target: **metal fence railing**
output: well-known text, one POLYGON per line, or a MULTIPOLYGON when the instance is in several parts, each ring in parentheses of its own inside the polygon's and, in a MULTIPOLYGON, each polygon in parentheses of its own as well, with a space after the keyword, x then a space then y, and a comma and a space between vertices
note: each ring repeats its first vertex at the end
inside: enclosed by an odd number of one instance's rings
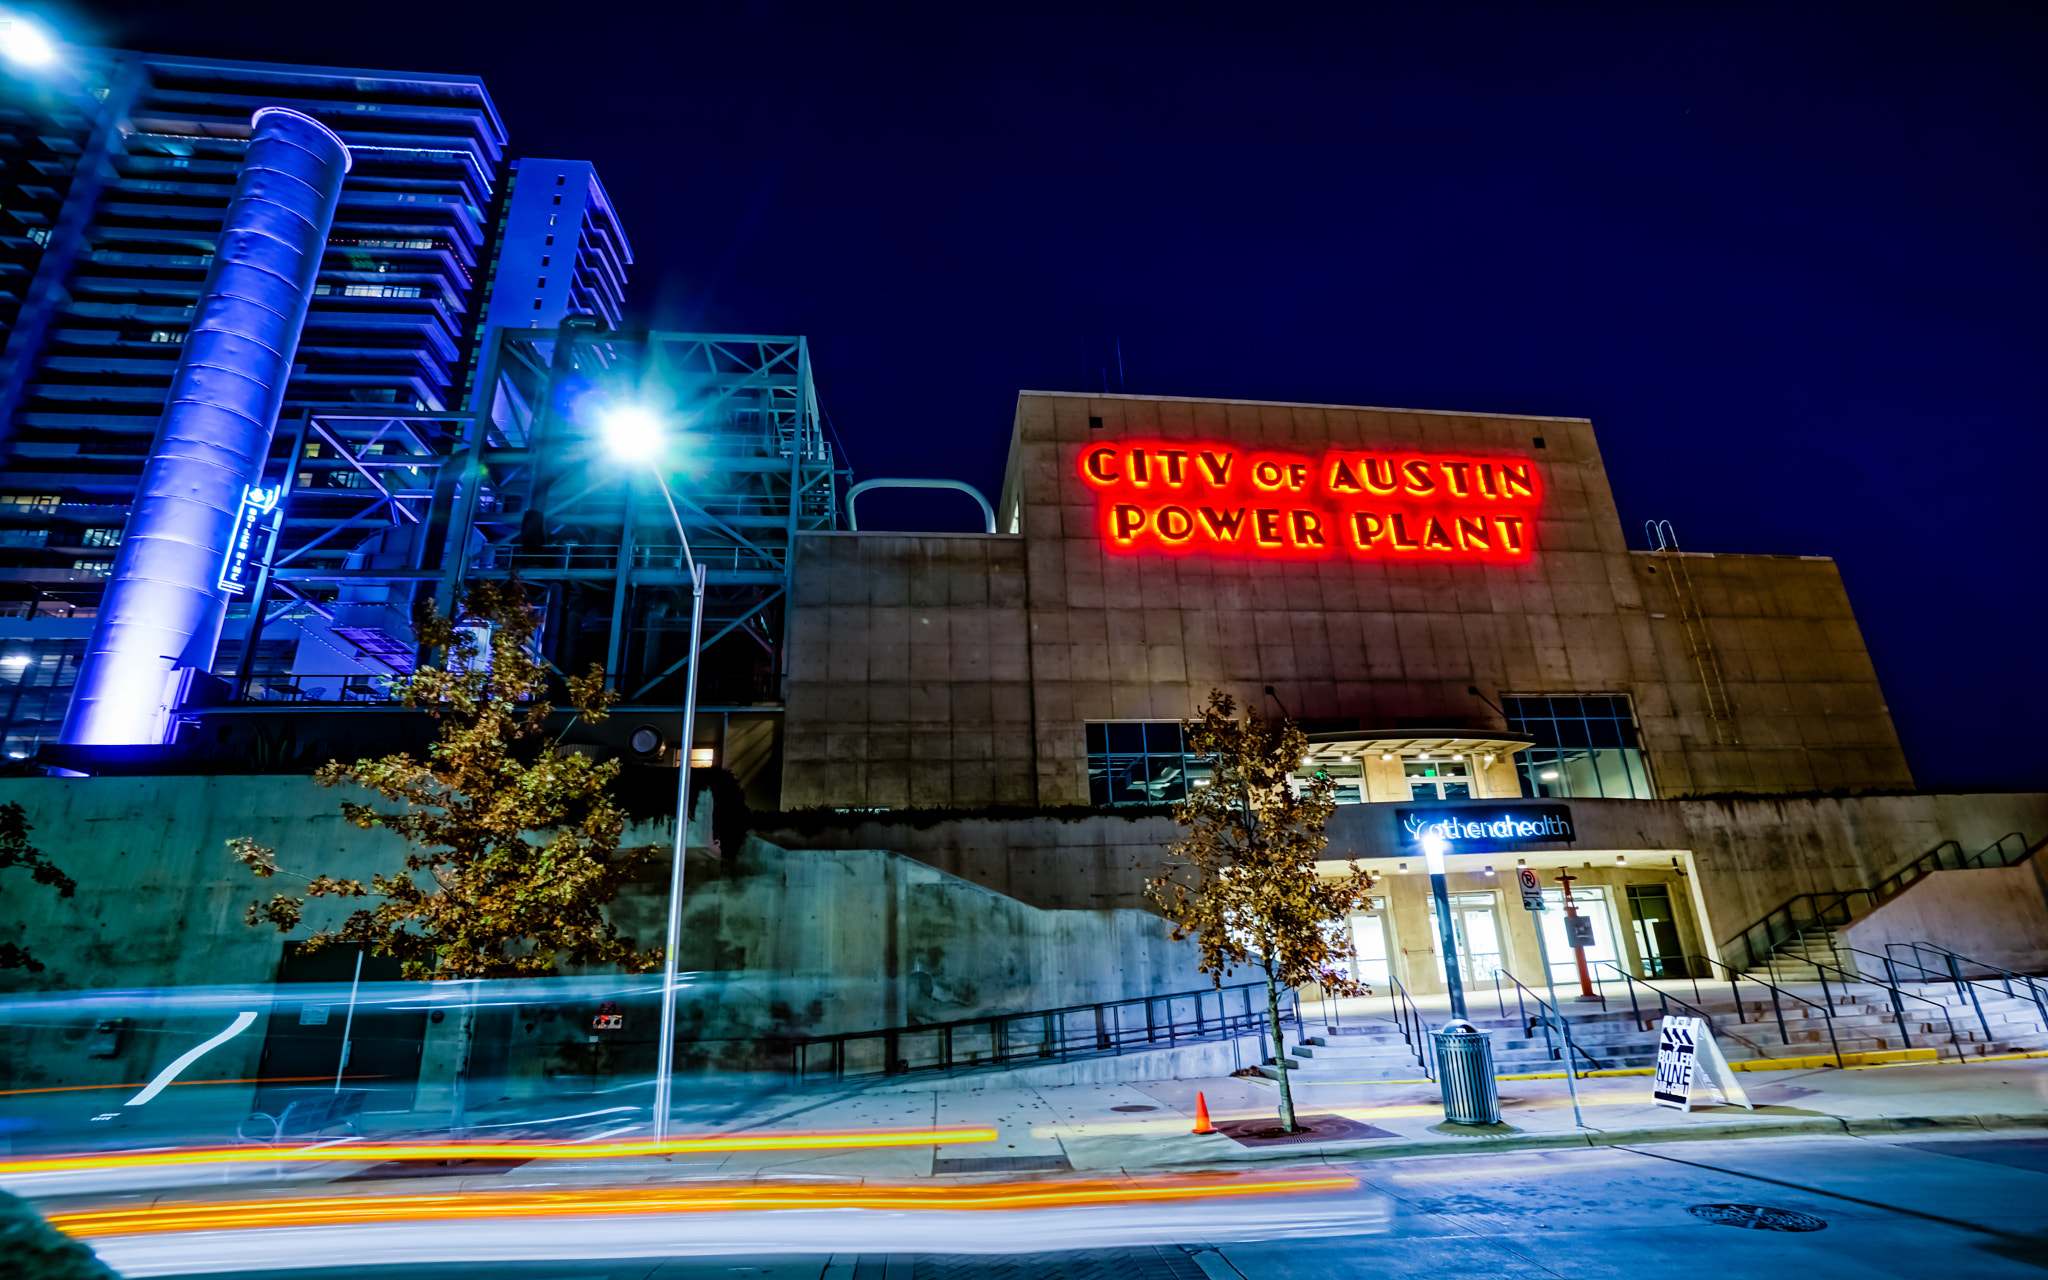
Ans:
MULTIPOLYGON (((799 1083, 823 1077, 837 1080, 928 1071, 954 1072, 1055 1062, 1257 1036, 1261 1061, 1265 1060, 1269 1028, 1263 982, 944 1022, 803 1038, 787 1041, 791 1076, 799 1083)), ((1298 995, 1284 993, 1281 1018, 1302 1032, 1298 995)))

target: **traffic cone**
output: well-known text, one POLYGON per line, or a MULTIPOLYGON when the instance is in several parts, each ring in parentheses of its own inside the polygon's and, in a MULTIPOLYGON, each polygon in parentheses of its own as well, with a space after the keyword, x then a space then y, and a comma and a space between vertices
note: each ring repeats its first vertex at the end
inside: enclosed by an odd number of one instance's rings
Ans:
POLYGON ((1208 1134, 1216 1132, 1211 1123, 1209 1114, 1204 1094, 1198 1091, 1196 1113, 1196 1123, 1192 1132, 1197 1135, 1208 1134))

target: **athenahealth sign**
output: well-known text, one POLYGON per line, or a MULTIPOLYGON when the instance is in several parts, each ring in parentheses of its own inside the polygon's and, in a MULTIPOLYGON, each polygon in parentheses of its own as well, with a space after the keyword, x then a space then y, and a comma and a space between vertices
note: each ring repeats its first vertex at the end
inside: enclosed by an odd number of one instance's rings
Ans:
POLYGON ((1080 478, 1099 495, 1101 526, 1106 543, 1115 549, 1218 553, 1300 559, 1341 555, 1449 560, 1526 561, 1533 553, 1533 528, 1539 496, 1534 464, 1522 458, 1332 450, 1317 456, 1181 441, 1146 441, 1087 447, 1080 453, 1080 478))
POLYGON ((1519 804, 1496 806, 1465 806, 1421 809, 1397 808, 1395 814, 1401 844, 1415 845, 1432 836, 1445 839, 1450 853, 1495 851, 1535 842, 1570 842, 1576 839, 1568 805, 1519 804))

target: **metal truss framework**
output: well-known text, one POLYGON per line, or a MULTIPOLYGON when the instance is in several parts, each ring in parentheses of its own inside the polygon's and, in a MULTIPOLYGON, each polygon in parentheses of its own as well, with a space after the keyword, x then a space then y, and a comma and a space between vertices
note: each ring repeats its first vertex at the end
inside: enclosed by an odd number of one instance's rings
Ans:
MULTIPOLYGON (((673 525, 643 469, 608 456, 599 428, 606 409, 629 404, 651 409, 672 425, 673 446, 662 460, 696 557, 707 565, 705 705, 756 706, 781 702, 783 619, 797 535, 837 527, 844 474, 824 431, 803 337, 569 330, 492 330, 468 414, 389 410, 356 404, 308 409, 280 426, 278 445, 290 444, 279 532, 252 588, 235 675, 238 701, 249 697, 253 658, 265 628, 297 609, 333 625, 363 614, 400 618, 423 593, 446 607, 467 579, 516 575, 546 592, 545 653, 562 671, 601 661, 625 703, 649 707, 679 701, 687 653, 688 589, 673 525)), ((375 626, 334 627, 389 670, 407 668, 398 636, 377 644, 375 626)))

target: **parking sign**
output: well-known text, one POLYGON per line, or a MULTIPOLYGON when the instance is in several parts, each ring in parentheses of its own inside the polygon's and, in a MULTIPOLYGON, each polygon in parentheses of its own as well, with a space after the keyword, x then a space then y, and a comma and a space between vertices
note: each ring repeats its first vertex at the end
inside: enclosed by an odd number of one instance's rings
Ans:
POLYGON ((1517 869, 1524 908, 1532 912, 1539 912, 1543 910, 1543 902, 1541 885, 1537 870, 1525 866, 1517 869))

